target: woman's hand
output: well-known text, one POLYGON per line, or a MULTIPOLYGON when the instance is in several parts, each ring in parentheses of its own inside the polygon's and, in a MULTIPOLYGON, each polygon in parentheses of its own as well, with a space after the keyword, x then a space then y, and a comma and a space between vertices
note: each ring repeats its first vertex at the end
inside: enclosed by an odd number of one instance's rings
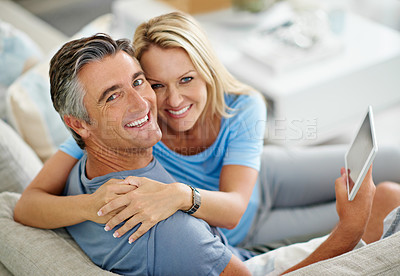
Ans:
POLYGON ((140 237, 156 224, 161 221, 169 217, 186 204, 191 200, 191 189, 185 185, 179 183, 165 184, 142 177, 136 177, 130 176, 122 183, 137 186, 138 188, 123 195, 121 195, 112 200, 99 210, 99 215, 110 217, 110 214, 116 212, 122 208, 125 208, 110 219, 107 223, 105 229, 107 231, 111 230, 120 223, 125 221, 124 225, 114 232, 114 237, 121 237, 128 231, 140 223, 140 227, 130 236, 129 241, 131 243, 140 237), (183 203, 184 200, 180 200, 180 198, 185 198, 187 202, 183 203))
POLYGON ((118 179, 110 179, 92 194, 90 196, 90 208, 87 210, 89 219, 94 222, 104 224, 108 222, 111 218, 124 209, 124 206, 123 206, 112 211, 105 215, 98 212, 101 207, 115 199, 120 197, 125 194, 134 190, 139 186, 135 185, 131 185, 124 180, 118 179))

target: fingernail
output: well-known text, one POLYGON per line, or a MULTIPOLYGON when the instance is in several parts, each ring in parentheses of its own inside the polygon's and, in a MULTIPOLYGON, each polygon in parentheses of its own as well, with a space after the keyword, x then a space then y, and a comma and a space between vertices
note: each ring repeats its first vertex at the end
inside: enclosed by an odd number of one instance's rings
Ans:
POLYGON ((104 228, 105 231, 108 231, 112 229, 110 227, 106 225, 104 228))
POLYGON ((100 209, 97 213, 98 216, 102 216, 103 214, 101 210, 100 209))
POLYGON ((114 238, 118 238, 119 237, 119 233, 118 232, 114 232, 113 236, 114 238))
POLYGON ((133 242, 132 238, 131 240, 130 238, 128 242, 130 243, 128 244, 130 244, 134 243, 133 242))

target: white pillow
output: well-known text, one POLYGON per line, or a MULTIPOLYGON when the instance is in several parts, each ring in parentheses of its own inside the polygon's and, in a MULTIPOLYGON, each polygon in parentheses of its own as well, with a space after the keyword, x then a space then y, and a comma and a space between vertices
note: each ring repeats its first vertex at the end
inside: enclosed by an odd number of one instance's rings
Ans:
POLYGON ((6 191, 17 192, 22 192, 25 187, 27 186, 42 167, 42 163, 30 147, 17 135, 13 129, 0 119, 0 192, 6 191))

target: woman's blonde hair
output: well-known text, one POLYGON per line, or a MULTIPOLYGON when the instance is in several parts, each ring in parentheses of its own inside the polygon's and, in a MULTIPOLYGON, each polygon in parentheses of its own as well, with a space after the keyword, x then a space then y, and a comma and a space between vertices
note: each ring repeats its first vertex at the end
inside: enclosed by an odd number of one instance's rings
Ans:
POLYGON ((172 12, 151 19, 147 22, 141 24, 136 30, 133 41, 136 58, 140 61, 142 55, 152 46, 157 46, 161 48, 169 48, 180 47, 186 51, 196 69, 205 81, 207 85, 207 102, 200 119, 204 121, 206 117, 206 111, 209 110, 212 116, 230 117, 227 111, 231 109, 225 104, 224 93, 241 94, 247 94, 254 89, 240 82, 233 77, 221 63, 214 52, 203 30, 192 16, 179 12, 172 12))

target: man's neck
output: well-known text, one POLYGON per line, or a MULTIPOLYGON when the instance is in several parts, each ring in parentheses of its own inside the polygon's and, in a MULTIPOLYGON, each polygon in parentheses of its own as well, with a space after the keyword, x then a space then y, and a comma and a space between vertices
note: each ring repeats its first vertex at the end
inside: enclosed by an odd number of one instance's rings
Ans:
POLYGON ((145 167, 152 161, 153 157, 152 152, 152 148, 143 149, 125 150, 106 149, 97 147, 92 147, 89 145, 86 146, 87 155, 86 172, 86 176, 90 179, 110 173, 115 172, 140 169, 145 167))

